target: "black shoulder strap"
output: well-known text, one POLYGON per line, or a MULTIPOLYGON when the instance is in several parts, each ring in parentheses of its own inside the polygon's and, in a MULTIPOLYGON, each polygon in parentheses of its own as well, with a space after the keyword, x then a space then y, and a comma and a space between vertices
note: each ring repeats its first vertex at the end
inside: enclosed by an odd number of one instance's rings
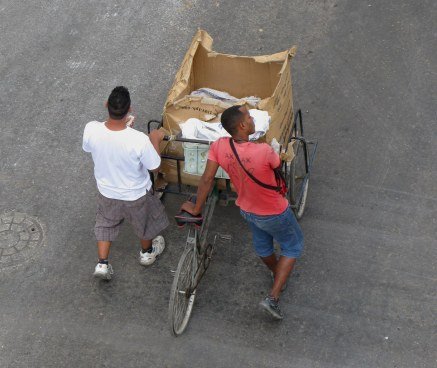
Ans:
POLYGON ((229 142, 232 150, 238 162, 247 175, 257 184, 267 189, 274 190, 279 192, 282 188, 279 186, 274 186, 266 184, 260 181, 255 177, 248 171, 246 169, 243 165, 238 155, 235 147, 232 138, 229 138, 229 142))

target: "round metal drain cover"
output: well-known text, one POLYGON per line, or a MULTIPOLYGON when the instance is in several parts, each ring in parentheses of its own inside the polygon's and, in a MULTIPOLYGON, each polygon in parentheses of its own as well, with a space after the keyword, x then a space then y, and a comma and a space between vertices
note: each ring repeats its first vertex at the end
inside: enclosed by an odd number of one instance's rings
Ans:
POLYGON ((43 229, 39 222, 34 218, 26 214, 17 212, 10 212, 0 216, 0 269, 16 266, 36 256, 39 252, 43 243, 44 235, 43 229))

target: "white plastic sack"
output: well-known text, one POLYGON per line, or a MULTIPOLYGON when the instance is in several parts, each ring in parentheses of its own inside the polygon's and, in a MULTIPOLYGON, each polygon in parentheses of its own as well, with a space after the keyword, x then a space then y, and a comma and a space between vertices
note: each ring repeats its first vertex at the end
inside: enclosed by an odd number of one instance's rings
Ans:
POLYGON ((180 124, 180 129, 181 127, 183 137, 189 139, 199 139, 209 141, 215 141, 222 137, 230 137, 230 136, 223 127, 221 123, 213 123, 205 122, 195 118, 190 118, 184 123, 180 124))
MULTIPOLYGON (((209 141, 215 141, 222 137, 230 137, 230 135, 223 127, 221 123, 215 123, 205 122, 195 118, 191 118, 180 124, 183 137, 189 139, 197 139, 209 141)), ((270 121, 270 117, 266 111, 254 109, 250 109, 248 113, 253 117, 255 126, 255 133, 249 136, 249 140, 254 141, 265 135, 269 127, 270 121)))
POLYGON ((269 128, 270 120, 270 116, 269 116, 267 111, 260 110, 254 109, 250 109, 249 112, 251 116, 254 120, 255 128, 255 133, 249 136, 249 139, 252 141, 258 140, 261 137, 265 135, 269 128))

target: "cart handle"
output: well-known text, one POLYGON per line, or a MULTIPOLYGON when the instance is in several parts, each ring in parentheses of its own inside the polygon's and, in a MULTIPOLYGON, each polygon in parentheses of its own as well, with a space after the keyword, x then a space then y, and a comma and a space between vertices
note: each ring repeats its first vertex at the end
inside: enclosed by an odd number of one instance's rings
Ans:
POLYGON ((153 120, 149 120, 147 124, 147 130, 149 135, 151 131, 151 129, 150 128, 152 123, 158 123, 158 127, 155 129, 158 129, 162 127, 163 125, 162 119, 161 121, 152 119, 153 120))
POLYGON ((207 145, 211 145, 214 141, 211 141, 196 139, 183 138, 180 134, 176 135, 165 135, 164 138, 165 141, 174 141, 186 143, 194 143, 207 145))
MULTIPOLYGON (((165 135, 164 138, 165 141, 174 141, 188 143, 194 143, 208 145, 212 145, 213 141, 202 140, 198 139, 193 139, 183 138, 180 133, 177 135, 165 135)), ((158 125, 156 129, 160 129, 163 125, 163 122, 158 120, 152 119, 153 120, 149 120, 147 124, 147 130, 149 135, 151 131, 151 124, 153 123, 157 123, 158 125)))
POLYGON ((291 134, 295 133, 296 136, 298 131, 297 128, 297 124, 299 121, 300 131, 300 136, 304 136, 303 128, 303 124, 302 113, 301 109, 298 109, 294 117, 293 126, 292 124, 291 134))

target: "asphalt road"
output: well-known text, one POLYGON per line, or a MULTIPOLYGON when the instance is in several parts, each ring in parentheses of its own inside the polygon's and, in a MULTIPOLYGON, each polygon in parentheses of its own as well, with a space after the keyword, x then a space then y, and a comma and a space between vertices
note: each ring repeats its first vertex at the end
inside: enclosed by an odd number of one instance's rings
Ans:
MULTIPOLYGON (((437 226, 436 47, 437 4, 431 0, 344 1, 340 0, 204 1, 193 0, 133 1, 0 1, 0 127, 0 214, 23 213, 40 221, 44 238, 26 262, 8 268, 3 247, 0 266, 0 367, 433 367, 437 366, 436 230, 437 226), (276 324, 261 313, 257 305, 269 287, 269 275, 252 250, 250 234, 235 207, 218 207, 212 231, 233 234, 233 244, 221 244, 199 291, 190 325, 183 337, 174 339, 167 329, 167 308, 172 275, 183 247, 184 234, 173 223, 166 233, 168 248, 155 265, 145 270, 137 262, 138 243, 127 225, 111 251, 116 277, 109 283, 98 282, 91 277, 96 258, 93 230, 96 194, 91 158, 81 151, 82 132, 87 121, 105 118, 104 102, 113 87, 122 83, 130 88, 139 130, 147 119, 159 118, 171 81, 198 26, 205 29, 215 38, 215 50, 239 54, 266 54, 284 50, 297 43, 299 50, 292 67, 295 105, 303 108, 307 137, 319 139, 319 151, 311 180, 306 214, 301 223, 306 238, 305 251, 281 300, 286 319, 276 324)), ((170 217, 176 212, 181 199, 169 196, 165 204, 170 217)), ((2 232, 0 243, 4 248, 13 235, 2 232)))

